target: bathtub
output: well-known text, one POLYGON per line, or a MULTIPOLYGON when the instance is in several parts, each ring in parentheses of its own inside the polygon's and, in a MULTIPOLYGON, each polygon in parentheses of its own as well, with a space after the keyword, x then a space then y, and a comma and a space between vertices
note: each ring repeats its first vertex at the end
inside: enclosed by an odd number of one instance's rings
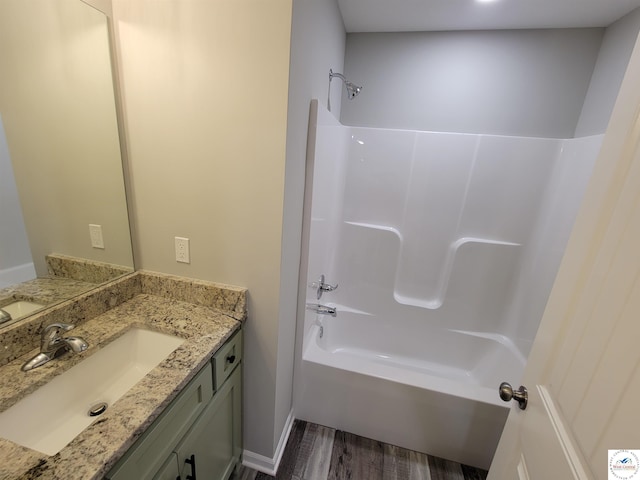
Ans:
POLYGON ((300 418, 392 444, 481 468, 488 469, 510 407, 499 399, 498 386, 504 379, 519 379, 526 361, 509 339, 499 335, 437 328, 420 318, 403 317, 402 324, 410 327, 411 335, 399 335, 393 330, 394 321, 377 315, 355 311, 343 305, 336 305, 337 317, 318 316, 305 337, 302 367, 304 378, 313 380, 305 383, 296 414, 300 418))
POLYGON ((342 126, 320 103, 313 101, 311 115, 307 189, 302 268, 300 278, 300 312, 303 301, 337 307, 337 317, 322 316, 308 310, 297 319, 294 409, 298 418, 482 468, 489 467, 511 404, 500 401, 497 387, 505 380, 517 388, 578 208, 603 136, 573 139, 535 138, 342 126), (321 275, 336 289, 317 297, 317 284, 321 275))

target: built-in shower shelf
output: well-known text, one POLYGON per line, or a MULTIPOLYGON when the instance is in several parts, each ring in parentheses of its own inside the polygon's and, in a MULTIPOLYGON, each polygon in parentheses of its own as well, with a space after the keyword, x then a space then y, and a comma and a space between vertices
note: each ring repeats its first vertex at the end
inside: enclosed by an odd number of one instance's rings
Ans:
POLYGON ((482 268, 487 278, 501 278, 514 268, 517 258, 515 254, 521 245, 517 243, 494 239, 477 237, 462 237, 452 242, 445 254, 446 259, 438 277, 438 284, 434 286, 414 284, 415 288, 410 294, 397 285, 412 283, 405 278, 401 278, 397 260, 402 248, 403 234, 396 227, 370 223, 351 221, 346 221, 344 223, 355 228, 354 237, 349 237, 352 243, 370 245, 374 238, 387 238, 387 246, 395 245, 385 252, 386 259, 375 256, 371 258, 371 263, 376 265, 375 270, 388 279, 382 278, 374 279, 388 285, 393 294, 393 299, 399 304, 432 310, 436 310, 442 308, 451 289, 457 289, 482 268), (417 290, 425 293, 420 295, 414 295, 417 290), (489 262, 482 260, 490 257, 494 260, 489 262))
MULTIPOLYGON (((394 299, 399 303, 406 305, 435 310, 441 308, 445 302, 451 283, 463 281, 467 276, 466 272, 471 272, 475 268, 466 266, 482 255, 489 255, 488 249, 494 250, 496 257, 503 257, 504 248, 514 249, 522 246, 517 243, 473 237, 463 237, 452 243, 447 253, 447 258, 440 276, 440 280, 434 296, 428 297, 418 297, 406 295, 396 289, 394 291, 394 299), (466 249, 470 251, 471 258, 465 258, 462 252, 466 249)), ((487 278, 493 278, 494 270, 513 269, 513 261, 505 261, 489 262, 492 271, 487 273, 487 278)))

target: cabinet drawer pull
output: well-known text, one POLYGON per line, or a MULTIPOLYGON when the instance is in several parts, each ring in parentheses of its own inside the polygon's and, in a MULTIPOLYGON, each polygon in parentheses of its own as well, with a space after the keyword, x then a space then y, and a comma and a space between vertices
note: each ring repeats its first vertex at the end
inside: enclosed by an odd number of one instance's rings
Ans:
POLYGON ((232 364, 235 362, 236 358, 236 356, 235 355, 231 355, 226 358, 227 363, 232 364))
POLYGON ((186 480, 196 480, 196 470, 195 459, 195 455, 192 454, 189 459, 185 459, 185 463, 190 465, 191 467, 191 475, 186 475, 186 480))

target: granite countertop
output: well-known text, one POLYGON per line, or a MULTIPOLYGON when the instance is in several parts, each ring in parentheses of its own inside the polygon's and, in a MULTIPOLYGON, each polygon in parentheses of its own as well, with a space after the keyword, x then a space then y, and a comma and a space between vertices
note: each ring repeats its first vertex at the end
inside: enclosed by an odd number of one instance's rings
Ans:
POLYGON ((35 302, 47 307, 62 301, 68 300, 95 288, 101 284, 111 281, 123 275, 130 274, 133 270, 128 267, 78 258, 53 253, 46 256, 46 261, 49 275, 40 277, 5 287, 0 289, 0 308, 16 301, 26 301, 35 302))
MULTIPOLYGON (((102 478, 232 334, 241 327, 242 316, 206 305, 189 302, 169 296, 159 296, 157 289, 150 295, 143 287, 140 293, 136 292, 131 298, 77 326, 70 334, 84 338, 91 345, 86 352, 77 355, 67 354, 29 372, 21 372, 21 365, 39 350, 33 350, 0 367, 0 411, 4 411, 24 397, 134 327, 142 327, 182 338, 186 341, 163 361, 56 455, 51 457, 0 438, 0 479, 46 479, 85 480, 102 478)), ((161 279, 150 277, 135 281, 139 283, 158 283, 161 279)), ((245 302, 246 291, 238 290, 230 292, 245 302)), ((237 310, 245 308, 244 302, 237 310)))
POLYGON ((89 283, 84 281, 60 277, 42 277, 0 289, 0 306, 21 300, 36 302, 46 306, 64 300, 74 297, 96 287, 96 283, 89 283))

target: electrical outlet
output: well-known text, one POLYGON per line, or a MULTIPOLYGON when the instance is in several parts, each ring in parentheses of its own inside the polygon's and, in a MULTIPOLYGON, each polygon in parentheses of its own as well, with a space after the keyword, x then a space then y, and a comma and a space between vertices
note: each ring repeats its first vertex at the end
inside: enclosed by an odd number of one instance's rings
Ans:
POLYGON ((104 243, 103 238, 102 229, 101 225, 93 224, 89 224, 89 229, 91 242, 91 246, 94 248, 104 249, 104 243))
POLYGON ((175 237, 175 251, 176 261, 182 263, 190 263, 189 240, 188 238, 180 237, 175 237))

